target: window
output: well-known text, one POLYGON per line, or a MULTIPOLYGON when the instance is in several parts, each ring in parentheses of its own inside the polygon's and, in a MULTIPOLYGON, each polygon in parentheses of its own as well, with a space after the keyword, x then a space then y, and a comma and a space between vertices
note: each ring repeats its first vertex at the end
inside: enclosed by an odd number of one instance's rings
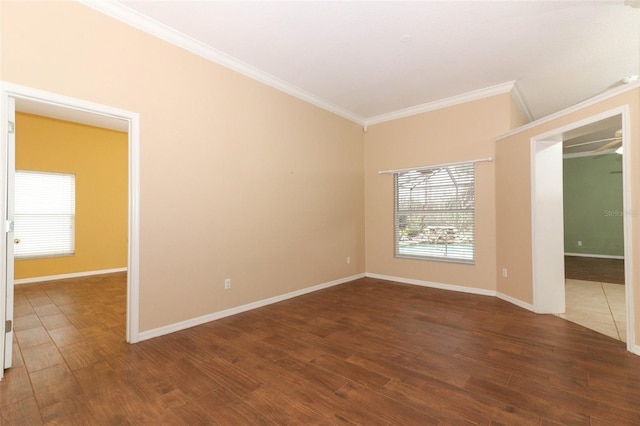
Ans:
POLYGON ((474 162, 444 167, 425 168, 394 173, 395 187, 395 256, 400 257, 474 263, 474 245, 475 223, 474 198, 475 167, 474 162))
POLYGON ((71 255, 75 250, 75 176, 71 174, 66 174, 24 171, 16 171, 15 180, 14 238, 19 239, 20 243, 14 245, 16 259, 71 255))

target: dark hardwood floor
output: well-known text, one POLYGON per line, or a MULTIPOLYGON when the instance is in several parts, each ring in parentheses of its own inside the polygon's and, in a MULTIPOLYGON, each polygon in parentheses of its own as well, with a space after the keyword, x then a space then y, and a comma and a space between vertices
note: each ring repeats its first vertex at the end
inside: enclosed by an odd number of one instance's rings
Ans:
POLYGON ((624 284, 624 259, 610 259, 587 257, 569 256, 565 256, 565 278, 588 281, 602 282, 616 284, 624 284))
POLYGON ((0 383, 0 424, 156 425, 255 424, 470 425, 640 425, 640 358, 625 351, 624 344, 552 315, 537 315, 493 297, 470 295, 370 279, 362 279, 134 345, 124 344, 125 276, 115 273, 108 276, 17 286, 15 365, 0 383))

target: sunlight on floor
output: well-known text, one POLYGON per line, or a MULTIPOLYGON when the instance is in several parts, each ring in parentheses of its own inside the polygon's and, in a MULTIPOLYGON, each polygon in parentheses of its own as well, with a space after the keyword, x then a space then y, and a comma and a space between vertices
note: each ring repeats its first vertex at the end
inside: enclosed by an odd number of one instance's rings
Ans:
POLYGON ((622 341, 626 341, 626 319, 625 296, 625 285, 566 279, 566 313, 558 316, 593 330, 622 341))

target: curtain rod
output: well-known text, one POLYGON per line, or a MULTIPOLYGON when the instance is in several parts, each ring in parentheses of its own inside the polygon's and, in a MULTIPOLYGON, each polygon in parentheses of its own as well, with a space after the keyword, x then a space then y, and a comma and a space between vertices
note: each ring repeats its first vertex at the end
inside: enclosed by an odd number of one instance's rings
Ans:
POLYGON ((415 167, 410 168, 396 169, 392 170, 378 171, 378 174, 392 174, 411 171, 417 171, 435 168, 452 166, 457 165, 476 163, 481 162, 492 162, 494 158, 490 157, 480 159, 472 160, 456 162, 431 165, 415 167))

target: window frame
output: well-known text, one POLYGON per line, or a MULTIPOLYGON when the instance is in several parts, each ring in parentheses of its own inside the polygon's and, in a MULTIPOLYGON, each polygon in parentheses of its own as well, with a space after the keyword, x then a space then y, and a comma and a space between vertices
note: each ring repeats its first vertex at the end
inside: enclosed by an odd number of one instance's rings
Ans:
MULTIPOLYGON (((399 170, 393 172, 394 180, 394 258, 421 260, 467 264, 475 265, 476 253, 476 234, 475 230, 476 218, 475 194, 476 188, 475 162, 469 162, 399 170), (455 203, 470 202, 470 207, 464 208, 441 208, 427 209, 428 188, 439 190, 442 194, 444 186, 428 185, 429 177, 424 178, 425 194, 422 209, 410 208, 401 208, 400 191, 400 178, 410 173, 429 173, 435 175, 443 170, 447 171, 454 186, 456 181, 453 177, 456 173, 464 173, 464 169, 469 169, 470 181, 459 186, 467 189, 461 196, 456 189, 455 203), (430 243, 426 242, 406 243, 407 239, 412 239, 406 232, 408 215, 420 218, 420 234, 424 235, 425 228, 440 228, 444 232, 444 244, 438 243, 443 234, 438 234, 435 242, 430 243), (466 222, 462 219, 452 222, 445 222, 433 221, 434 216, 454 213, 458 219, 460 215, 467 216, 466 222), (454 242, 458 239, 471 239, 470 247, 464 243, 458 244, 459 249, 454 249, 454 254, 449 254, 449 239, 454 242), (415 246, 421 245, 424 247, 412 253, 402 252, 402 247, 415 246), (470 233, 466 228, 458 237, 457 227, 461 221, 467 228, 471 228, 470 233), (436 246, 445 245, 444 254, 437 253, 436 246), (425 222, 433 224, 428 226, 424 225, 425 222), (400 223, 404 222, 405 229, 400 223), (401 217, 406 218, 402 222, 401 217), (450 171, 454 170, 454 175, 450 171)), ((447 201, 446 195, 442 195, 439 199, 437 196, 432 204, 447 201)), ((405 179, 405 183, 411 181, 405 179)), ((417 237, 415 241, 421 241, 417 237)))
POLYGON ((14 245, 14 258, 17 260, 26 260, 74 256, 76 253, 76 175, 72 173, 65 173, 44 171, 28 170, 16 170, 14 184, 14 203, 15 207, 14 216, 14 237, 23 241, 27 235, 23 234, 21 229, 27 222, 23 223, 21 216, 31 216, 31 218, 38 215, 47 216, 57 216, 67 219, 60 222, 68 224, 70 230, 68 236, 69 244, 61 248, 57 248, 52 244, 48 252, 38 251, 30 251, 26 253, 21 253, 20 244, 14 245), (35 212, 33 210, 21 212, 20 207, 20 203, 17 186, 21 174, 30 175, 41 175, 61 177, 65 179, 71 178, 71 181, 63 182, 66 185, 65 192, 71 196, 66 200, 70 203, 68 209, 63 212, 43 212, 42 210, 35 212))

